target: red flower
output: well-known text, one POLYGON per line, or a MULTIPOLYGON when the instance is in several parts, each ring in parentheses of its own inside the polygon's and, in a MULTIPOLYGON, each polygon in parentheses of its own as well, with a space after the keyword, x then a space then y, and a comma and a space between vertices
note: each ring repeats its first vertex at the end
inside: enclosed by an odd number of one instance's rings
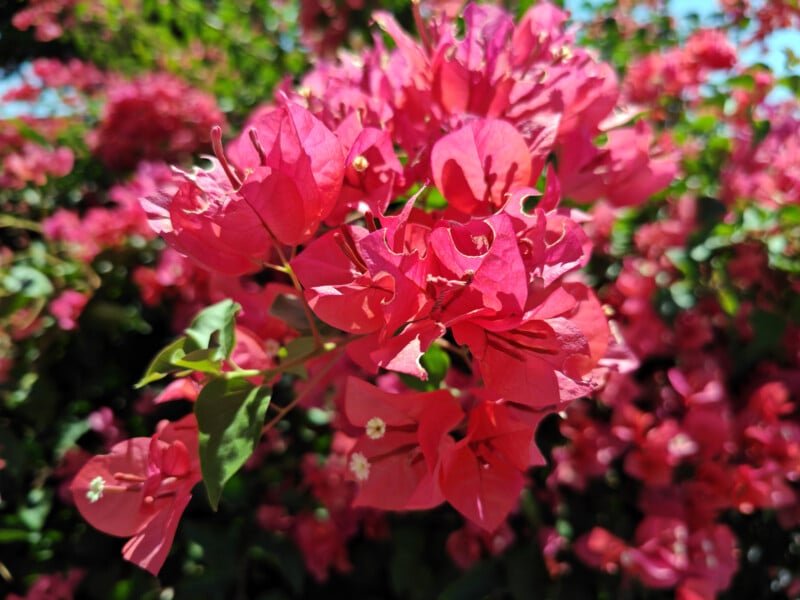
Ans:
POLYGON ((223 167, 216 159, 209 158, 212 168, 207 171, 197 168, 190 173, 176 170, 179 185, 176 191, 170 188, 141 200, 152 228, 177 250, 191 258, 206 269, 232 275, 254 272, 262 269, 262 263, 268 259, 272 244, 267 232, 251 206, 236 192, 223 167))
POLYGON ((441 488, 447 501, 470 521, 488 531, 494 531, 516 505, 525 480, 523 474, 530 463, 534 429, 514 419, 506 406, 492 402, 483 401, 471 411, 467 435, 443 455, 440 478, 441 488))
POLYGON ((290 245, 298 245, 311 239, 322 222, 335 207, 341 190, 345 168, 342 146, 334 134, 319 120, 299 105, 287 102, 282 108, 262 115, 248 131, 248 138, 241 137, 230 145, 228 152, 233 163, 245 171, 251 171, 243 181, 241 193, 252 209, 280 242, 290 245))
POLYGON ((180 517, 191 498, 191 489, 201 479, 198 456, 197 427, 192 414, 179 421, 169 424, 151 438, 134 438, 115 445, 109 454, 96 456, 88 461, 75 477, 71 486, 76 506, 86 520, 96 528, 110 535, 132 538, 123 547, 123 557, 156 575, 163 564, 171 547, 180 517))
POLYGON ((565 195, 579 202, 590 202, 603 198, 615 206, 630 206, 639 204, 655 193, 663 189, 671 182, 677 171, 677 154, 658 155, 651 149, 652 137, 650 129, 645 121, 638 121, 634 127, 618 129, 609 132, 606 147, 599 149, 595 148, 587 134, 572 137, 559 153, 559 177, 562 183, 565 195))
POLYGON ((348 464, 353 477, 362 484, 353 506, 366 506, 388 510, 401 510, 430 508, 442 502, 444 498, 436 478, 442 453, 452 446, 453 440, 446 434, 463 419, 463 412, 451 394, 445 390, 423 393, 391 394, 355 378, 348 378, 344 410, 353 425, 364 428, 364 434, 351 451, 348 464))
POLYGON ((76 328, 78 319, 91 295, 72 290, 66 290, 52 301, 49 308, 51 313, 55 316, 60 328, 64 330, 72 330, 76 328))
POLYGON ((494 119, 481 119, 470 123, 438 140, 431 151, 431 171, 437 187, 448 201, 448 206, 467 214, 490 214, 504 205, 509 191, 519 187, 527 187, 542 169, 544 157, 539 157, 536 164, 532 164, 532 157, 522 136, 516 128, 505 121, 494 119))

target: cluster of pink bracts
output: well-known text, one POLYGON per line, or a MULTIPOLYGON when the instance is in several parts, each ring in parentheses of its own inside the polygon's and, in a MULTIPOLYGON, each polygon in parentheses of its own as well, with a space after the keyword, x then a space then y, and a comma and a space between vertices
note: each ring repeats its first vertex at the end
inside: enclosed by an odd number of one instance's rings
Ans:
MULTIPOLYGON (((211 132, 215 153, 210 169, 176 170, 173 180, 142 201, 152 227, 174 248, 214 274, 243 277, 276 266, 292 275, 293 291, 326 326, 325 348, 344 348, 355 373, 345 381, 340 413, 362 432, 346 459, 350 478, 358 483, 355 505, 391 510, 425 509, 447 501, 470 521, 491 532, 499 527, 516 505, 529 467, 543 463, 533 437, 540 419, 592 391, 604 369, 625 352, 611 336, 603 307, 577 271, 588 262, 592 244, 581 225, 588 215, 560 205, 562 195, 584 202, 602 198, 615 207, 637 204, 668 184, 676 172, 675 155, 658 153, 647 125, 624 126, 627 116, 618 112, 618 83, 611 68, 574 44, 563 12, 545 3, 532 8, 516 26, 509 15, 494 6, 470 5, 463 11, 465 33, 459 38, 455 22, 436 14, 420 29, 421 43, 406 34, 388 13, 376 13, 375 22, 395 43, 389 51, 377 35, 373 49, 317 65, 298 88, 279 91, 275 105, 257 110, 238 137, 223 150, 219 128, 211 132), (421 358, 435 344, 459 358, 439 389, 426 392, 387 390, 370 382, 381 369, 427 379, 421 358)), ((90 523, 109 534, 130 537, 124 556, 155 574, 164 562, 193 485, 200 480, 196 424, 192 416, 164 426, 151 438, 133 438, 88 461, 71 485, 78 508, 90 523)), ((239 341, 256 339, 261 365, 274 365, 263 349, 283 346, 298 333, 286 326, 271 338, 248 331, 239 341)), ((243 302, 241 321, 255 322, 270 306, 243 302)))

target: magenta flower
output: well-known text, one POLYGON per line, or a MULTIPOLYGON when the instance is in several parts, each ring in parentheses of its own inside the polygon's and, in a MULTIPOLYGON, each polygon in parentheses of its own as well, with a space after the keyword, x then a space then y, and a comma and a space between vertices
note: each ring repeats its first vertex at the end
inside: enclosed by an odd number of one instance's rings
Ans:
POLYGON ((191 497, 191 490, 201 479, 198 454, 197 428, 194 416, 190 415, 180 421, 168 424, 151 438, 132 438, 114 446, 109 454, 96 456, 89 460, 76 475, 71 486, 76 506, 86 520, 96 528, 110 535, 132 538, 123 547, 123 557, 156 575, 165 561, 175 535, 179 520, 191 497))

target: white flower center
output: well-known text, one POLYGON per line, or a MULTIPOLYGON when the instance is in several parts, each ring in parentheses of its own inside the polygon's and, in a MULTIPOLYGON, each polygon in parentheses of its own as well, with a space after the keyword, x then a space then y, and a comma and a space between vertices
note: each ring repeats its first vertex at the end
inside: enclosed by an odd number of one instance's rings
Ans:
POLYGON ((367 458, 361 452, 356 452, 351 457, 349 465, 349 469, 355 476, 357 480, 362 482, 367 480, 369 476, 370 464, 367 458))
POLYGON ((357 155, 353 160, 351 164, 355 171, 359 172, 359 173, 364 171, 369 167, 369 163, 367 159, 362 155, 357 155))
POLYGON ((381 439, 386 434, 386 424, 380 417, 372 417, 367 423, 365 429, 368 437, 373 440, 381 439))
POLYGON ((103 497, 103 491, 105 487, 106 482, 101 476, 97 476, 91 481, 89 485, 89 489, 86 493, 86 496, 90 503, 94 503, 103 497))

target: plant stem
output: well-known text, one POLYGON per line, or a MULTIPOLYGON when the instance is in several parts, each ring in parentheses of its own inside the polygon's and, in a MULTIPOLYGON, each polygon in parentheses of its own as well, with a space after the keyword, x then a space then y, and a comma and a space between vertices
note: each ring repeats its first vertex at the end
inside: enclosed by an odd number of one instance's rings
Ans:
POLYGON ((276 424, 290 411, 298 404, 314 389, 333 367, 341 356, 344 351, 344 347, 340 347, 335 354, 330 357, 330 362, 323 367, 309 382, 308 387, 300 393, 296 395, 294 399, 285 406, 281 408, 278 412, 262 429, 262 434, 267 432, 276 424))

